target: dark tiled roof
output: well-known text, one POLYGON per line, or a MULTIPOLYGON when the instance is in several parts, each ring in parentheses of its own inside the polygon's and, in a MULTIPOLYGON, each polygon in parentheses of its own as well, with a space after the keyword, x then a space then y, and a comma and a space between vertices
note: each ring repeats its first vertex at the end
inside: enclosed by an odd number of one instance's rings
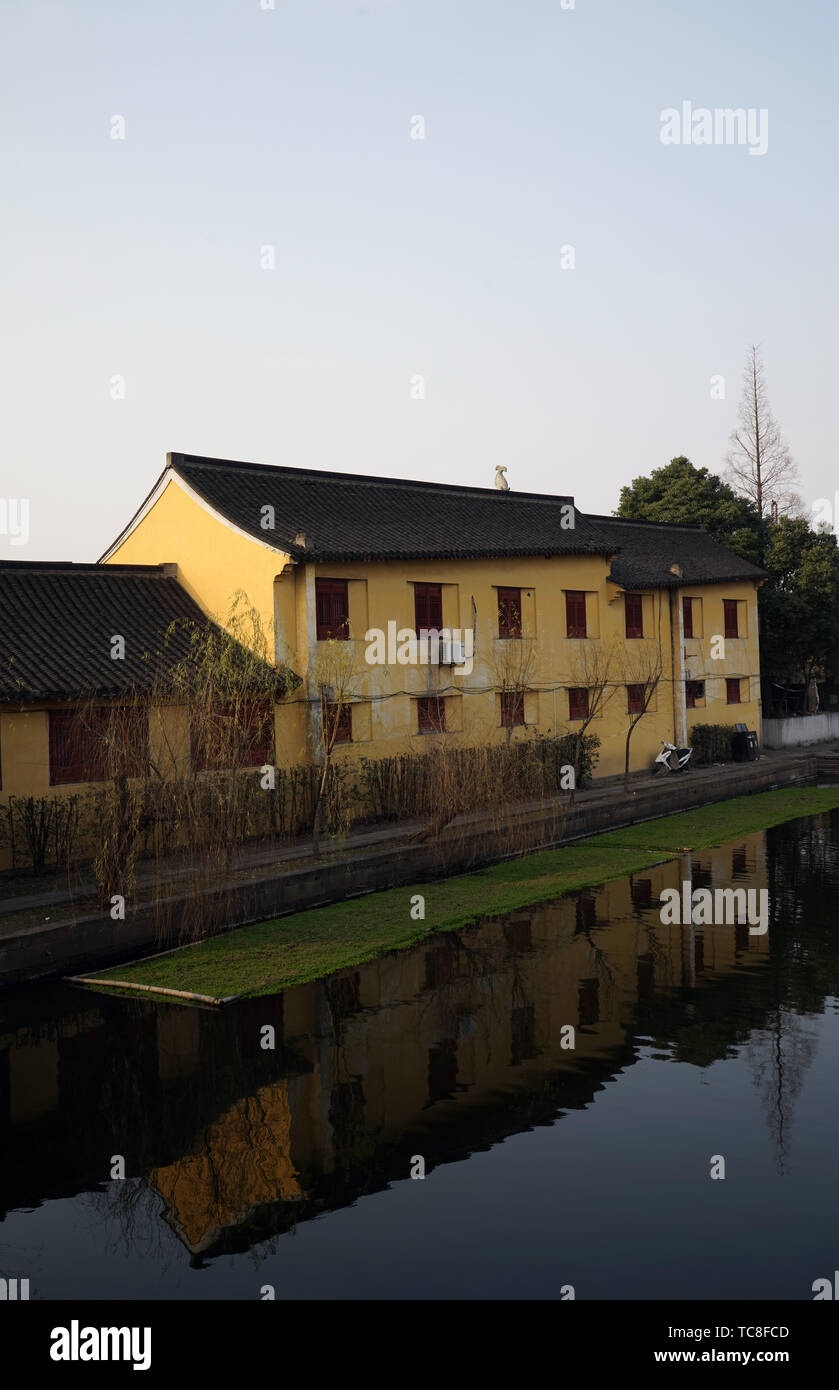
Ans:
POLYGON ((160 566, 98 565, 0 561, 0 701, 26 702, 68 699, 90 694, 105 697, 147 692, 165 681, 168 673, 191 654, 191 633, 215 628, 179 583, 160 566), (115 634, 125 638, 125 659, 111 659, 111 639, 115 634), (166 635, 172 623, 177 624, 167 642, 166 635))
POLYGON ((621 585, 660 587, 763 577, 763 572, 718 544, 702 527, 626 521, 612 517, 586 515, 575 508, 571 497, 480 488, 246 463, 171 453, 167 464, 212 508, 248 535, 300 560, 326 562, 578 554, 619 555, 612 567, 612 578, 621 585), (274 529, 264 529, 261 524, 266 506, 273 509, 274 529), (671 573, 672 564, 682 565, 683 580, 671 573), (567 529, 568 507, 573 508, 574 528, 567 529))
POLYGON ((609 543, 611 550, 617 553, 611 567, 610 578, 622 587, 631 589, 677 587, 722 582, 759 579, 765 577, 765 572, 721 545, 701 526, 636 521, 604 516, 589 516, 589 520, 609 543), (681 575, 672 572, 674 564, 680 568, 681 575))
POLYGON ((475 557, 510 555, 604 553, 604 541, 586 517, 576 511, 574 529, 562 528, 563 508, 573 507, 573 498, 376 477, 224 461, 174 454, 168 456, 177 473, 216 510, 250 535, 300 559, 332 561, 475 557), (261 529, 261 509, 268 505, 275 509, 275 530, 261 529), (295 539, 304 535, 305 546, 295 539))

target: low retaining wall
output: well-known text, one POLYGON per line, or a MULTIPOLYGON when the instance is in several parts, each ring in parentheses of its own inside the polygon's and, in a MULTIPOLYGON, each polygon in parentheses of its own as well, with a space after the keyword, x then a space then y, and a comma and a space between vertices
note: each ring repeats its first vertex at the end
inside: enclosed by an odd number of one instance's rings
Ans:
MULTIPOLYGON (((221 907, 231 928, 387 888, 465 872, 510 857, 501 850, 497 825, 473 817, 468 828, 435 844, 401 842, 380 850, 333 858, 269 878, 260 878, 201 895, 215 914, 221 907)), ((631 792, 587 803, 585 799, 569 810, 564 798, 537 808, 511 808, 509 818, 517 855, 745 794, 795 785, 813 785, 817 775, 817 757, 804 754, 779 763, 761 762, 727 769, 722 777, 702 775, 667 776, 631 792)), ((6 986, 70 974, 117 963, 176 944, 182 914, 189 905, 194 919, 195 899, 168 899, 169 939, 161 942, 153 909, 141 905, 118 923, 101 914, 53 925, 39 924, 0 939, 0 982, 6 986)))
POLYGON ((763 719, 762 724, 763 743, 765 747, 776 749, 807 746, 817 743, 839 739, 839 713, 827 712, 780 719, 763 719))

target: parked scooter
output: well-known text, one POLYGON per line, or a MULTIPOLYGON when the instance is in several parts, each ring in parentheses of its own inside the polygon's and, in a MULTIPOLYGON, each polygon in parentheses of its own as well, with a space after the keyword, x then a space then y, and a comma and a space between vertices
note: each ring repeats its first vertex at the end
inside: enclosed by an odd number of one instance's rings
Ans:
POLYGON ((666 771, 679 772, 686 769, 692 756, 692 747, 678 747, 666 741, 662 741, 662 748, 655 760, 653 767, 654 774, 658 775, 666 771))

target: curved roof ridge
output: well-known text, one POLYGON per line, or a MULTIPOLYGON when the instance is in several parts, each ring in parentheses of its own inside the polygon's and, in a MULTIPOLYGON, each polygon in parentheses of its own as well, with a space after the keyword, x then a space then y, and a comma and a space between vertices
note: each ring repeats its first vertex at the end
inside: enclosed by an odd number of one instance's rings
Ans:
POLYGON ((616 525, 666 527, 673 529, 681 529, 693 531, 700 531, 710 535, 704 523, 675 522, 642 518, 628 518, 603 514, 585 513, 588 518, 594 521, 616 525))
POLYGON ((511 488, 508 493, 501 493, 493 487, 374 475, 319 469, 311 469, 290 465, 263 464, 236 460, 229 460, 177 453, 171 453, 167 456, 171 467, 178 471, 182 468, 237 469, 264 473, 269 476, 284 476, 315 480, 327 479, 342 484, 354 486, 382 486, 410 490, 443 491, 495 498, 502 496, 513 496, 517 499, 552 504, 558 503, 575 505, 573 495, 518 491, 511 488))

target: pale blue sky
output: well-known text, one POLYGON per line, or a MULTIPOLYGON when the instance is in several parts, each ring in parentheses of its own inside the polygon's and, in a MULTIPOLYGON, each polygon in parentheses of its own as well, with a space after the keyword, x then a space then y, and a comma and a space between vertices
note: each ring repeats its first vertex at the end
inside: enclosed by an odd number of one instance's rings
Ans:
POLYGON ((640 0, 580 0, 568 11, 556 0, 280 0, 268 11, 256 0, 69 0, 36 4, 5 0, 0 25, 0 176, 3 188, 0 497, 31 498, 31 541, 20 547, 0 534, 0 557, 95 559, 126 523, 173 451, 491 486, 495 463, 505 463, 511 488, 572 493, 584 510, 612 511, 621 484, 681 453, 719 470, 734 417, 746 344, 762 341, 773 406, 801 469, 807 502, 839 489, 835 400, 837 241, 836 73, 839 21, 833 0, 640 0), (659 140, 661 110, 682 104, 769 109, 769 152, 756 158, 744 147, 664 147, 659 140), (711 375, 726 376, 727 400, 711 400, 711 375), (260 270, 260 246, 276 247, 276 270, 260 270), (560 270, 560 246, 575 246, 576 269, 560 270), (412 375, 425 376, 426 400, 409 399, 412 375), (124 375, 126 400, 110 400, 109 380, 124 375), (426 140, 410 139, 411 116, 425 117, 426 140), (109 138, 112 115, 126 119, 125 141, 109 138))

